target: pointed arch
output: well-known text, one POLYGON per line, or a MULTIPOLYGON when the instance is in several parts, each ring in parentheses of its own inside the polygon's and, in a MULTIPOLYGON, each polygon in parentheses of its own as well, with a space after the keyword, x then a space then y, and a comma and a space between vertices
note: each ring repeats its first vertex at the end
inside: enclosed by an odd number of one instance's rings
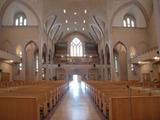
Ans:
POLYGON ((23 5, 31 11, 34 15, 38 23, 39 26, 41 22, 39 16, 38 15, 32 7, 25 2, 21 0, 6 0, 6 1, 3 5, 0 11, 0 25, 2 26, 3 19, 5 12, 10 5, 15 2, 19 3, 19 4, 23 5))
POLYGON ((82 43, 79 38, 77 38, 77 37, 73 39, 70 44, 70 56, 73 57, 82 57, 83 55, 83 47, 82 43))
POLYGON ((45 64, 47 59, 47 45, 45 44, 43 44, 42 51, 42 63, 45 64))
POLYGON ((49 64, 51 64, 52 58, 52 50, 50 48, 48 56, 48 60, 49 64))
POLYGON ((100 52, 100 58, 101 64, 104 64, 104 58, 105 60, 104 55, 104 51, 102 49, 100 52))
POLYGON ((127 47, 126 46, 123 42, 119 41, 117 42, 116 42, 113 48, 114 48, 118 45, 120 44, 120 45, 124 46, 124 47, 127 52, 127 47))
POLYGON ((117 80, 128 80, 128 76, 127 63, 127 47, 120 41, 118 41, 114 46, 113 51, 114 61, 115 77, 117 80))
POLYGON ((37 79, 38 65, 38 56, 39 50, 37 44, 33 41, 28 42, 25 46, 25 68, 26 68, 25 70, 26 80, 35 80, 37 79))
POLYGON ((149 18, 145 9, 141 3, 137 1, 133 0, 135 1, 130 1, 122 5, 116 10, 112 16, 111 21, 110 27, 111 26, 112 28, 113 22, 117 14, 122 10, 128 7, 129 6, 134 5, 138 7, 142 13, 145 19, 146 24, 148 27, 149 22, 149 18))
POLYGON ((107 65, 110 65, 110 52, 109 45, 107 43, 105 47, 105 51, 106 61, 107 65))
POLYGON ((34 44, 38 49, 38 45, 35 43, 36 42, 32 40, 30 41, 26 44, 24 48, 25 48, 30 44, 34 44))

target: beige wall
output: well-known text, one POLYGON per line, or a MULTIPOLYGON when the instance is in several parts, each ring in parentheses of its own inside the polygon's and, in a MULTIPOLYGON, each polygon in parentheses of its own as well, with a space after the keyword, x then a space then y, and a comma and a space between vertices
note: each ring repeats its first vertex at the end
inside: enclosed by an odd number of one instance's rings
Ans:
MULTIPOLYGON (((26 64, 25 59, 26 56, 25 51, 25 47, 28 42, 33 41, 38 45, 36 46, 39 46, 38 33, 38 27, 25 27, 27 28, 19 27, 3 27, 0 32, 0 37, 1 35, 0 42, 0 49, 6 51, 15 55, 19 55, 20 51, 22 52, 23 57, 22 61, 23 65, 23 68, 20 74, 15 74, 14 79, 23 79, 21 80, 25 79, 25 62, 26 64)), ((18 65, 17 63, 17 66, 14 67, 17 67, 18 65)), ((17 68, 13 68, 15 69, 17 68)))
POLYGON ((5 12, 2 20, 2 25, 8 25, 6 26, 10 25, 14 25, 15 14, 16 14, 20 11, 24 13, 26 16, 27 20, 27 24, 30 25, 38 25, 38 22, 35 16, 30 9, 29 9, 25 6, 19 3, 19 2, 15 2, 9 6, 5 12))
POLYGON ((155 22, 155 18, 154 15, 152 15, 150 21, 148 29, 148 36, 149 38, 148 43, 149 41, 149 46, 150 48, 157 47, 158 47, 158 42, 156 36, 156 27, 154 26, 156 26, 155 22))
POLYGON ((130 80, 135 79, 139 79, 139 75, 135 75, 131 70, 131 66, 130 68, 131 63, 130 54, 129 52, 130 48, 134 48, 135 50, 135 55, 138 55, 142 53, 148 49, 148 43, 147 32, 145 28, 128 28, 114 27, 112 31, 112 40, 113 46, 118 42, 120 41, 126 46, 127 50, 127 63, 128 75, 128 79, 130 80))
POLYGON ((113 46, 119 41, 121 41, 127 48, 128 51, 130 47, 134 47, 136 51, 136 55, 140 54, 146 50, 147 50, 149 43, 148 45, 148 40, 147 33, 146 29, 142 28, 128 28, 114 27, 112 33, 113 46))
MULTIPOLYGON (((17 74, 14 78, 25 79, 25 65, 26 59, 25 52, 25 45, 30 41, 34 41, 37 45, 39 49, 39 59, 41 61, 42 49, 43 44, 46 43, 48 52, 51 48, 53 54, 54 52, 54 44, 52 47, 52 43, 56 44, 57 40, 52 42, 45 32, 43 27, 48 18, 53 15, 57 15, 58 17, 55 24, 62 24, 62 27, 57 35, 57 39, 61 32, 64 32, 64 37, 66 33, 66 27, 68 26, 72 27, 69 29, 75 29, 73 22, 75 16, 73 16, 73 11, 82 11, 78 15, 86 19, 86 25, 83 24, 81 19, 77 19, 79 29, 82 29, 82 25, 86 27, 87 31, 83 32, 85 35, 81 34, 71 34, 63 38, 61 41, 70 41, 75 37, 79 37, 83 41, 90 41, 89 37, 86 37, 85 33, 90 32, 94 34, 91 30, 90 25, 91 24, 97 25, 91 16, 95 15, 105 21, 106 26, 105 31, 103 31, 105 35, 97 42, 99 47, 99 53, 105 53, 105 43, 109 43, 109 45, 111 56, 111 64, 114 64, 113 57, 113 48, 115 44, 119 41, 125 45, 127 49, 127 57, 128 79, 133 80, 141 78, 141 73, 151 70, 153 66, 151 65, 146 65, 138 66, 136 72, 137 74, 131 72, 130 65, 130 49, 135 49, 135 55, 139 55, 153 47, 157 47, 157 41, 156 35, 157 31, 156 30, 155 17, 153 13, 152 6, 152 0, 139 0, 138 6, 135 1, 127 0, 89 0, 84 2, 71 0, 67 1, 62 0, 58 1, 48 0, 19 0, 22 2, 14 2, 5 9, 1 9, 2 5, 5 0, 0 0, 0 10, 4 13, 1 17, 2 21, 0 31, 0 49, 7 51, 14 54, 18 54, 21 50, 23 54, 23 70, 20 74, 20 78, 17 74), (13 17, 16 12, 22 10, 26 14, 28 21, 29 26, 24 28, 24 27, 13 27, 13 17), (137 22, 137 28, 122 28, 122 17, 127 13, 131 13, 136 16, 137 22), (82 12, 86 7, 88 10, 88 14, 84 15, 82 12), (68 11, 67 15, 64 16, 63 9, 67 9, 68 11), (69 24, 65 24, 66 17, 69 21, 69 24), (109 28, 112 27, 112 29, 109 28)), ((47 78, 51 78, 53 73, 56 71, 52 68, 47 68, 47 78)), ((105 65, 105 67, 111 67, 114 69, 114 65, 108 66, 105 65)), ((40 66, 43 65, 39 61, 40 66)), ((51 19, 50 24, 51 24, 53 19, 51 19)), ((95 42, 92 39, 91 42, 95 42)), ((47 56, 47 61, 48 59, 48 53, 47 56)), ((9 64, 4 64, 7 66, 9 64)), ((113 72, 115 70, 110 70, 113 72)), ((11 69, 7 69, 10 70, 11 73, 11 69)), ((17 68, 12 68, 13 69, 17 68)))
POLYGON ((26 28, 20 27, 3 27, 0 32, 0 49, 7 51, 14 54, 17 54, 19 48, 22 52, 24 48, 24 47, 27 43, 31 41, 36 41, 34 42, 38 43, 38 27, 24 27, 26 28))

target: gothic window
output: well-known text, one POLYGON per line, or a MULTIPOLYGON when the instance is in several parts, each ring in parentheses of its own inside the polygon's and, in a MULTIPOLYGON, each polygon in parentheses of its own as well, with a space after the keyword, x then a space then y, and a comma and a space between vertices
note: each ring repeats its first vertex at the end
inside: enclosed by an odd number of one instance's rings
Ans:
POLYGON ((119 57, 115 56, 115 62, 114 60, 115 64, 115 72, 118 73, 118 58, 119 57))
POLYGON ((39 66, 39 58, 37 54, 36 56, 36 71, 38 74, 39 66))
POLYGON ((15 26, 27 26, 27 19, 24 13, 19 13, 15 15, 15 17, 14 22, 15 26))
POLYGON ((73 57, 82 57, 83 55, 83 48, 82 43, 78 38, 74 38, 71 43, 70 46, 70 56, 73 57))
POLYGON ((126 15, 123 20, 123 26, 126 27, 135 27, 136 25, 136 21, 134 17, 130 15, 126 15))

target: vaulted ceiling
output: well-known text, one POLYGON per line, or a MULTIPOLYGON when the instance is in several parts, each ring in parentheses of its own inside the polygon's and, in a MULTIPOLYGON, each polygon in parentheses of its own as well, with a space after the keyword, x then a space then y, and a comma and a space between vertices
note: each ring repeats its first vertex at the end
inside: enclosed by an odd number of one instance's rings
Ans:
MULTIPOLYGON (((44 30, 52 40, 56 40, 57 41, 61 39, 68 34, 75 32, 78 32, 84 34, 90 38, 92 40, 97 42, 103 38, 106 33, 105 34, 105 29, 107 25, 107 20, 112 18, 113 14, 117 11, 119 7, 128 2, 134 1, 138 1, 143 6, 146 11, 147 15, 150 17, 152 13, 152 0, 31 0, 25 1, 27 0, 21 0, 29 4, 35 11, 39 11, 38 14, 42 11, 41 15, 38 15, 44 20, 41 20, 44 25, 44 30), (38 8, 37 6, 41 6, 39 4, 42 6, 38 8)), ((2 6, 5 1, 8 1, 6 0, 0 0, 0 7, 2 6)))
POLYGON ((45 0, 44 5, 44 18, 48 18, 46 19, 45 20, 45 31, 49 34, 50 38, 54 40, 55 39, 57 40, 62 38, 68 34, 74 32, 78 32, 86 35, 91 39, 96 41, 102 39, 102 38, 104 34, 105 25, 106 13, 106 1, 104 0, 84 0, 86 1, 78 0, 66 0, 68 1, 60 0, 56 1, 56 0, 54 2, 51 0, 45 0))

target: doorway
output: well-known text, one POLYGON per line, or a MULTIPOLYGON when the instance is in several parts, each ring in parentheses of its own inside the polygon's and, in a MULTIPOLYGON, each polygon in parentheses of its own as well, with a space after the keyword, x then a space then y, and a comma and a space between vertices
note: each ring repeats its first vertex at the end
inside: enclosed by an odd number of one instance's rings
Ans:
POLYGON ((78 82, 78 75, 74 74, 72 78, 72 80, 76 82, 77 80, 78 82))
POLYGON ((73 97, 78 97, 82 91, 83 94, 85 91, 85 84, 82 80, 82 77, 80 75, 74 74, 72 76, 72 81, 70 83, 70 91, 73 95, 73 97))

